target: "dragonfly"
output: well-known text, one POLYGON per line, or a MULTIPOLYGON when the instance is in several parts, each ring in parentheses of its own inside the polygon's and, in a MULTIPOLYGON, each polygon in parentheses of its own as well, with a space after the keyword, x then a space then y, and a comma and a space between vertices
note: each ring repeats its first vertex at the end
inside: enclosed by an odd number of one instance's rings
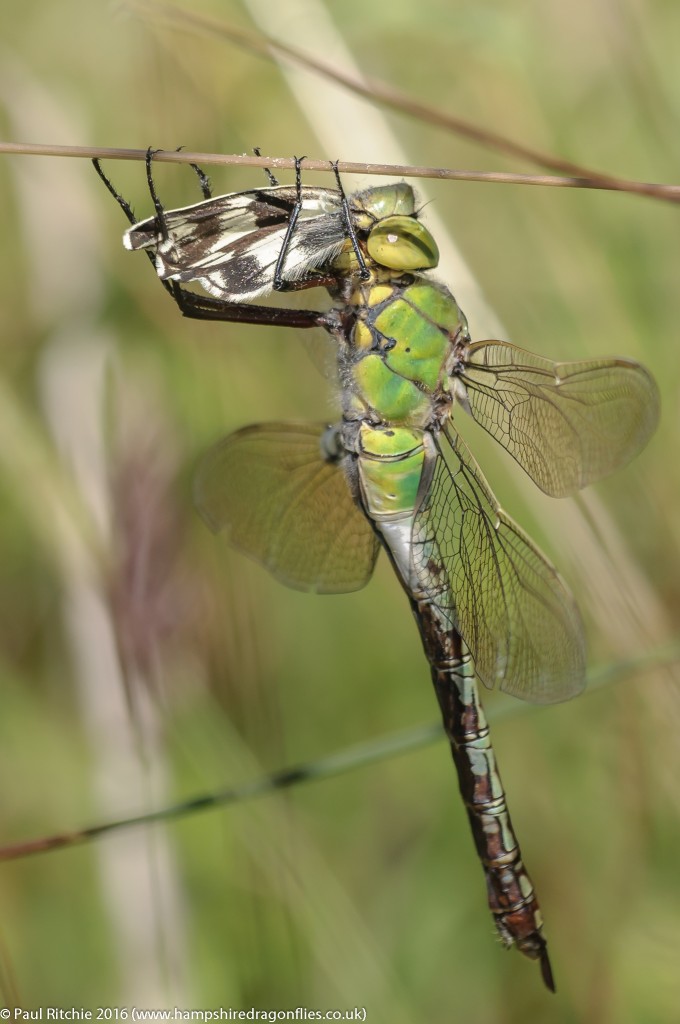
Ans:
POLYGON ((568 700, 583 690, 586 664, 584 630, 576 602, 558 571, 497 501, 457 428, 459 417, 470 416, 501 444, 542 491, 555 498, 570 495, 626 464, 641 451, 658 425, 659 394, 653 378, 641 364, 621 357, 557 363, 502 340, 472 340, 465 316, 449 289, 429 276, 440 259, 436 242, 421 220, 414 190, 403 181, 345 195, 338 173, 334 189, 302 185, 298 160, 295 186, 278 185, 213 198, 199 168, 204 200, 178 210, 164 210, 155 191, 149 151, 146 173, 156 214, 140 223, 97 165, 98 172, 132 223, 123 238, 127 249, 145 251, 183 314, 193 318, 325 329, 336 346, 341 412, 335 424, 279 423, 249 425, 219 442, 201 459, 195 479, 194 500, 205 523, 291 588, 322 593, 349 593, 369 583, 380 549, 385 551, 410 604, 430 670, 469 823, 486 884, 488 904, 502 943, 538 962, 545 986, 556 991, 539 904, 513 827, 480 696, 479 684, 540 705, 568 700), (269 292, 325 287, 332 301, 329 311, 295 310, 252 302, 269 292))

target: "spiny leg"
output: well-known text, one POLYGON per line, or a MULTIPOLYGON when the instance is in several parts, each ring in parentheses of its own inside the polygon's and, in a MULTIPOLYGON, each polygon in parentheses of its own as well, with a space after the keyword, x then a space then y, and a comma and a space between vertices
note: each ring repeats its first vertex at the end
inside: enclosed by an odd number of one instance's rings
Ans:
MULTIPOLYGON (((103 171, 98 158, 93 158, 92 163, 98 175, 105 185, 107 189, 116 201, 123 211, 129 222, 133 225, 138 221, 130 204, 115 188, 110 180, 103 171)), ((155 256, 152 251, 145 249, 146 254, 156 271, 155 256)), ((167 283, 163 281, 163 285, 170 294, 174 296, 167 283)))
MULTIPOLYGON (((212 191, 209 178, 203 170, 196 163, 190 163, 190 166, 194 171, 198 177, 202 195, 205 201, 213 198, 212 191)), ((175 151, 180 153, 184 148, 184 146, 178 146, 175 151)), ((155 153, 160 152, 160 150, 156 150, 155 153)))
MULTIPOLYGON (((301 165, 305 157, 294 157, 296 176, 296 200, 288 221, 286 232, 276 264, 273 281, 273 290, 286 292, 303 290, 315 287, 330 287, 336 283, 336 275, 315 271, 311 271, 298 281, 285 281, 282 276, 284 262, 290 248, 290 244, 302 207, 302 196, 301 165)), ((278 183, 275 178, 271 176, 274 182, 278 183)))
POLYGON ((93 158, 92 163, 98 175, 106 187, 123 211, 131 224, 137 223, 137 219, 131 206, 127 200, 120 194, 117 191, 110 180, 105 174, 102 169, 98 158, 93 158))
POLYGON ((275 268, 273 286, 274 290, 279 291, 283 290, 286 286, 282 276, 283 266, 290 247, 290 243, 302 206, 301 164, 305 157, 295 157, 296 184, 296 201, 289 218, 284 238, 275 268))
POLYGON ((199 179, 202 195, 205 200, 209 200, 213 198, 212 191, 209 178, 201 168, 196 164, 191 162, 190 166, 195 172, 199 179))
POLYGON ((313 310, 260 306, 247 303, 229 303, 182 288, 176 281, 163 282, 184 316, 192 319, 225 322, 233 322, 299 328, 303 329, 319 327, 334 335, 343 332, 343 325, 337 313, 332 310, 325 313, 313 310))
POLYGON ((153 203, 156 216, 156 227, 164 241, 168 239, 168 231, 164 208, 157 194, 152 171, 152 163, 154 156, 163 151, 160 149, 155 149, 148 147, 145 160, 147 183, 150 195, 153 203))
MULTIPOLYGON (((320 327, 333 334, 343 330, 337 314, 320 312, 312 310, 301 310, 253 305, 246 303, 230 303, 183 288, 177 281, 160 279, 162 285, 174 300, 184 317, 199 320, 244 323, 302 328, 320 327)), ((130 224, 137 224, 137 219, 130 204, 116 189, 101 167, 99 160, 95 158, 91 161, 98 175, 123 211, 130 224)), ((162 218, 164 211, 156 193, 151 170, 151 162, 155 151, 148 149, 146 161, 148 182, 157 217, 160 211, 162 218)), ((155 254, 151 249, 144 249, 145 253, 156 270, 155 254)))
MULTIPOLYGON (((272 172, 270 168, 264 166, 263 170, 266 176, 271 187, 279 187, 279 181, 272 172)), ((260 157, 261 155, 261 151, 259 147, 254 147, 253 152, 255 156, 260 157)))
MULTIPOLYGON (((296 202, 290 216, 285 236, 275 269, 273 286, 275 291, 291 290, 290 284, 284 281, 282 275, 284 262, 289 249, 294 230, 302 208, 301 164, 305 157, 295 157, 296 185, 296 202)), ((361 251, 352 219, 348 202, 339 173, 337 159, 331 165, 341 199, 341 204, 346 231, 356 257, 360 272, 361 279, 366 280, 370 278, 370 274, 361 251)))
POLYGON ((356 232, 352 220, 348 202, 340 176, 338 168, 338 161, 336 160, 330 164, 336 180, 337 187, 341 197, 341 203, 347 234, 351 242, 360 270, 360 276, 362 280, 366 280, 370 278, 370 273, 367 267, 357 239, 356 232))

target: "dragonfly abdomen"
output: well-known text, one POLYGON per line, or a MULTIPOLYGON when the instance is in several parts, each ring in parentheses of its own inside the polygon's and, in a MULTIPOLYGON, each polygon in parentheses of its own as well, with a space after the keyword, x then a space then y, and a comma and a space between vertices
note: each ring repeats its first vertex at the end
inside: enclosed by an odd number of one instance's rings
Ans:
POLYGON ((485 875, 489 905, 499 934, 506 948, 514 945, 529 958, 539 960, 545 984, 554 992, 554 984, 545 940, 542 934, 542 916, 531 880, 524 866, 518 842, 512 825, 487 723, 480 699, 472 660, 461 638, 454 630, 441 631, 440 609, 426 600, 414 604, 414 611, 431 667, 432 677, 469 821, 475 844, 485 875))
POLYGON ((450 624, 456 621, 455 607, 437 542, 426 516, 414 530, 415 514, 423 478, 428 472, 428 433, 402 427, 373 427, 363 422, 358 429, 358 466, 362 504, 388 552, 411 603, 431 669, 431 673, 477 852, 485 875, 489 906, 501 939, 507 947, 514 945, 527 956, 540 961, 545 984, 554 989, 538 902, 513 829, 485 715, 480 700, 472 658, 459 633, 450 624), (418 560, 413 559, 414 544, 419 548, 418 560))

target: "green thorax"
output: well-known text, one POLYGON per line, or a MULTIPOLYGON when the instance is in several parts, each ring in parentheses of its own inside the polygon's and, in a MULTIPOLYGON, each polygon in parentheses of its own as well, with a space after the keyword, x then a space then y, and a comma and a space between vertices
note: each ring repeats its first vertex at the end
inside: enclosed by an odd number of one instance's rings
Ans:
POLYGON ((331 290, 344 324, 339 360, 345 418, 397 426, 424 428, 432 424, 442 405, 451 402, 449 382, 455 360, 454 345, 467 330, 465 318, 450 292, 417 273, 434 268, 440 259, 436 243, 419 219, 414 191, 404 182, 353 193, 349 200, 352 223, 370 275, 368 282, 360 280, 356 256, 349 240, 330 268, 337 276, 337 286, 331 290))
POLYGON ((429 443, 424 433, 448 416, 452 400, 450 385, 456 357, 456 343, 467 336, 467 322, 450 292, 418 273, 436 267, 439 256, 435 241, 418 219, 413 189, 403 183, 355 193, 350 200, 352 221, 371 276, 368 281, 360 281, 356 259, 349 242, 332 266, 338 276, 338 287, 332 290, 344 327, 339 350, 339 367, 343 398, 345 447, 356 454, 364 508, 375 522, 395 521, 410 517, 416 505, 429 443))
POLYGON ((370 282, 358 286, 347 302, 350 324, 347 338, 340 355, 340 376, 343 388, 345 418, 362 419, 397 426, 425 428, 432 424, 442 407, 451 405, 450 378, 455 360, 455 344, 467 335, 467 323, 453 296, 444 288, 416 275, 399 276, 377 271, 370 282))

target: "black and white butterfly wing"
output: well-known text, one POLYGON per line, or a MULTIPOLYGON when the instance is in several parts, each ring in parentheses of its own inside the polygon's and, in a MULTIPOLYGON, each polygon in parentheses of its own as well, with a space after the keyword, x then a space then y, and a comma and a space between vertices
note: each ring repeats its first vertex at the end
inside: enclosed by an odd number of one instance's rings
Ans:
MULTIPOLYGON (((226 301, 241 301, 254 299, 272 290, 274 273, 298 196, 295 186, 278 186, 219 196, 187 207, 164 211, 163 222, 155 216, 132 226, 124 235, 124 245, 130 249, 150 249, 154 251, 157 273, 162 280, 200 283, 209 294, 226 301)), ((284 281, 295 282, 337 255, 345 244, 346 234, 339 193, 332 189, 304 186, 301 193, 302 204, 296 226, 288 245, 281 275, 284 281)))

